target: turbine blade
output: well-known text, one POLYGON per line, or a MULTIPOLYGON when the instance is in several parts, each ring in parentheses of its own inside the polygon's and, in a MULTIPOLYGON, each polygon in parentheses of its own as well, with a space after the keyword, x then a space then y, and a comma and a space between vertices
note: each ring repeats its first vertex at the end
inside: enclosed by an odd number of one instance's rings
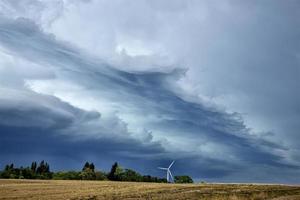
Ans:
POLYGON ((174 163, 176 161, 174 161, 169 165, 168 169, 170 169, 174 163))
POLYGON ((170 170, 168 170, 168 171, 170 175, 172 180, 174 181, 173 175, 172 174, 170 170))
POLYGON ((168 170, 168 168, 157 167, 159 168, 157 169, 168 170))

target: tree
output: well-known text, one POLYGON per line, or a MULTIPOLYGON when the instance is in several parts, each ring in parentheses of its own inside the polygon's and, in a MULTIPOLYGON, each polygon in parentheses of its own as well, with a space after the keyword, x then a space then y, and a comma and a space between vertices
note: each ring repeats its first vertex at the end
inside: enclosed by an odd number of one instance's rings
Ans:
POLYGON ((20 174, 19 178, 29 179, 33 179, 35 178, 35 174, 32 170, 31 168, 27 167, 25 168, 23 168, 20 170, 20 174))
POLYGON ((48 173, 50 172, 50 167, 48 163, 46 163, 45 166, 45 172, 48 173))
POLYGON ((44 160, 42 160, 37 168, 36 172, 38 173, 36 174, 41 174, 45 171, 45 167, 44 160))
POLYGON ((93 172, 95 169, 95 167, 93 163, 92 162, 89 166, 89 167, 93 172))
POLYGON ((93 163, 90 164, 89 162, 86 162, 83 168, 81 173, 79 174, 80 178, 80 179, 85 180, 94 180, 96 179, 96 175, 94 169, 95 171, 95 167, 93 163))
POLYGON ((8 171, 10 168, 10 166, 8 165, 5 166, 5 171, 8 171))
POLYGON ((31 167, 32 172, 36 173, 34 172, 36 172, 37 164, 36 162, 32 162, 31 167))
POLYGON ((140 174, 133 170, 129 169, 125 169, 125 170, 121 172, 119 176, 121 181, 130 181, 139 182, 143 180, 143 178, 140 174))
POLYGON ((71 171, 65 171, 67 172, 61 171, 63 172, 57 172, 53 174, 53 179, 58 180, 80 180, 81 178, 80 173, 81 175, 81 172, 71 171))
POLYGON ((116 172, 118 167, 118 163, 116 161, 112 166, 109 174, 108 175, 108 179, 111 180, 117 180, 116 172))
POLYGON ((11 170, 9 165, 6 165, 4 171, 1 172, 1 176, 0 177, 3 178, 10 178, 11 170))
POLYGON ((174 178, 174 182, 177 183, 193 183, 193 179, 189 176, 185 175, 181 176, 175 176, 174 178))
POLYGON ((82 170, 83 172, 85 169, 89 169, 90 167, 90 166, 89 162, 86 162, 82 170))
POLYGON ((79 174, 81 175, 79 175, 81 180, 95 180, 96 178, 95 172, 93 171, 89 168, 86 169, 79 174))
POLYGON ((13 163, 9 165, 8 168, 9 170, 13 170, 14 168, 14 164, 13 163))
POLYGON ((95 174, 95 180, 107 180, 107 177, 105 173, 100 171, 96 171, 95 174))
POLYGON ((50 167, 48 163, 43 160, 42 160, 36 170, 37 177, 41 179, 51 179, 52 177, 52 173, 50 171, 50 167))

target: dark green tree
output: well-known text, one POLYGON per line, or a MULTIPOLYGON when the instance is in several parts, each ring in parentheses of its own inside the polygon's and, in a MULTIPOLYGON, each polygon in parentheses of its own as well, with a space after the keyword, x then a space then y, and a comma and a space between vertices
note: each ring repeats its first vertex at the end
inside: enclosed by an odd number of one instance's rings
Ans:
POLYGON ((86 162, 82 170, 83 172, 85 169, 89 169, 90 167, 90 166, 89 162, 86 162))
POLYGON ((107 177, 105 173, 100 171, 96 171, 95 174, 95 180, 107 180, 107 177))
POLYGON ((14 164, 12 163, 9 167, 11 170, 14 169, 14 164))
POLYGON ((193 183, 193 179, 189 176, 185 175, 181 176, 175 176, 174 178, 174 182, 177 183, 193 183))
POLYGON ((143 180, 143 178, 140 174, 133 170, 129 169, 125 169, 119 176, 121 181, 130 181, 139 182, 143 180))
POLYGON ((93 163, 92 162, 89 166, 89 167, 93 172, 95 169, 95 167, 93 163))
POLYGON ((42 160, 37 168, 36 172, 38 173, 36 174, 43 174, 41 173, 45 172, 45 164, 44 160, 42 160))
POLYGON ((58 180, 80 180, 81 178, 80 176, 81 172, 71 171, 65 171, 67 172, 61 171, 63 172, 57 172, 53 174, 53 179, 58 180))
POLYGON ((50 171, 50 167, 48 163, 46 163, 45 166, 45 173, 49 173, 50 171))
POLYGON ((36 173, 34 172, 36 172, 37 164, 36 162, 32 162, 31 167, 32 172, 36 173))
POLYGON ((28 167, 20 169, 20 174, 19 178, 22 179, 22 178, 27 179, 33 179, 35 178, 35 174, 32 170, 31 168, 28 167))
POLYGON ((42 160, 36 170, 37 178, 42 179, 51 179, 52 177, 52 173, 50 171, 50 167, 48 163, 43 160, 43 162, 42 160))
POLYGON ((116 172, 118 167, 118 163, 116 161, 112 166, 110 171, 108 175, 108 179, 111 180, 115 181, 116 180, 117 180, 116 172))
POLYGON ((95 180, 96 178, 95 172, 93 171, 89 168, 86 169, 79 174, 81 175, 79 175, 81 180, 95 180))
POLYGON ((85 180, 94 180, 96 179, 95 168, 94 164, 92 163, 86 162, 80 174, 79 173, 80 179, 85 180))
POLYGON ((4 170, 7 171, 11 168, 10 167, 9 165, 6 165, 4 170))

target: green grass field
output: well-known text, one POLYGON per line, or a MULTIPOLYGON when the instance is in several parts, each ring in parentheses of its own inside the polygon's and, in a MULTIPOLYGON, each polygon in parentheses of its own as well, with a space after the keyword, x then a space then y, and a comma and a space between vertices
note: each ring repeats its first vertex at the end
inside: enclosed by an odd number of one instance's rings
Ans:
POLYGON ((201 199, 206 200, 210 199, 215 200, 244 200, 248 199, 253 200, 267 199, 286 200, 300 200, 300 186, 268 185, 233 184, 176 184, 154 183, 115 182, 105 181, 75 181, 53 180, 0 180, 0 199, 70 199, 97 199, 101 200, 120 199, 163 199, 161 200, 170 199, 174 200, 179 199, 201 199))

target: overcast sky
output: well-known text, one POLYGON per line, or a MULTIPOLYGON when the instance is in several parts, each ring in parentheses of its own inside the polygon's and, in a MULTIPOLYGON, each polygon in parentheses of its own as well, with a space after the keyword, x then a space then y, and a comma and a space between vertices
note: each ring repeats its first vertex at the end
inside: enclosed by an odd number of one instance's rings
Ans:
POLYGON ((173 174, 187 174, 198 180, 225 182, 259 182, 300 183, 300 2, 296 0, 272 0, 258 1, 224 0, 201 1, 197 0, 51 0, 0 0, 0 168, 12 162, 18 165, 28 165, 34 160, 47 160, 53 170, 80 169, 85 161, 93 161, 98 169, 108 170, 114 161, 118 161, 123 167, 132 168, 146 174, 165 176, 156 166, 166 166, 174 159, 173 174))

